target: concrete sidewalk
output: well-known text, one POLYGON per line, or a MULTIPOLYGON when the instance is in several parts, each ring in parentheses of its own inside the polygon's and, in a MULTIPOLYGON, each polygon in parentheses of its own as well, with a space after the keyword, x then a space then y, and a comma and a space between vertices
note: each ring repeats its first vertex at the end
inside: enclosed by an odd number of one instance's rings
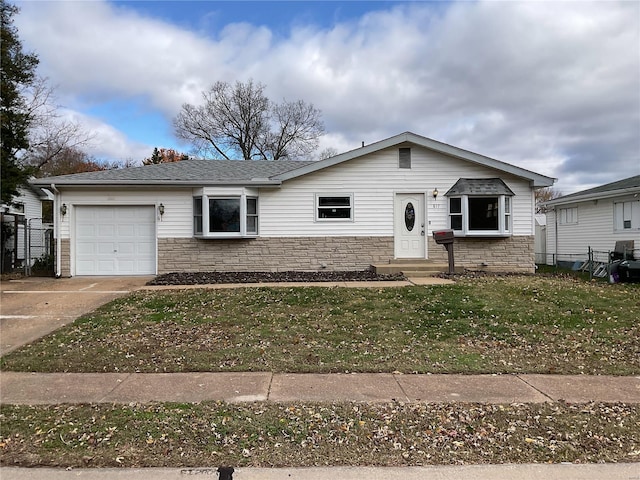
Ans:
POLYGON ((534 374, 512 375, 444 375, 360 374, 274 374, 266 372, 232 373, 186 373, 164 374, 121 373, 39 373, 3 372, 0 376, 0 402, 4 404, 118 403, 226 401, 233 402, 265 401, 286 403, 291 402, 391 402, 468 402, 491 403, 537 403, 562 400, 573 403, 593 401, 608 402, 640 403, 640 377, 538 375, 534 374))
MULTIPOLYGON (((406 467, 335 467, 313 468, 237 468, 233 474, 234 480, 326 480, 330 479, 347 480, 590 480, 640 480, 640 463, 623 463, 621 464, 558 465, 536 464, 528 464, 406 467)), ((65 480, 72 479, 95 480, 182 480, 192 477, 218 479, 218 474, 215 467, 197 468, 96 469, 75 469, 69 470, 46 468, 0 468, 1 480, 65 480)))

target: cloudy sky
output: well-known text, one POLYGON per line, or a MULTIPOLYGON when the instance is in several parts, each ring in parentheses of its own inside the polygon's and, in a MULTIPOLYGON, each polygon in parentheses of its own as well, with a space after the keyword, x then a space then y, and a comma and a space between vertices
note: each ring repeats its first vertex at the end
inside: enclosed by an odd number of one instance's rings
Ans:
POLYGON ((16 1, 22 12, 14 19, 25 48, 40 56, 39 74, 48 77, 65 112, 96 134, 90 153, 98 158, 143 160, 156 146, 190 150, 173 136, 172 121, 183 103, 199 103, 201 92, 215 81, 253 80, 265 84, 267 95, 274 100, 306 100, 321 110, 327 131, 320 148, 332 147, 341 152, 403 132, 410 131, 560 179, 555 187, 564 194, 640 173, 640 2, 518 1, 405 2, 361 1, 294 2, 210 1, 16 1))

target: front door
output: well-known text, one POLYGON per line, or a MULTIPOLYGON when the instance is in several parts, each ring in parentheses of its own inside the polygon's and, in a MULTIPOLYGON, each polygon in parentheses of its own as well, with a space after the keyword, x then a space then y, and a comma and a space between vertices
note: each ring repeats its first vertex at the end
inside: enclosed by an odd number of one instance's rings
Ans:
POLYGON ((415 194, 396 194, 395 205, 395 219, 394 223, 395 227, 394 241, 396 258, 426 258, 425 229, 425 203, 424 194, 419 193, 415 194))

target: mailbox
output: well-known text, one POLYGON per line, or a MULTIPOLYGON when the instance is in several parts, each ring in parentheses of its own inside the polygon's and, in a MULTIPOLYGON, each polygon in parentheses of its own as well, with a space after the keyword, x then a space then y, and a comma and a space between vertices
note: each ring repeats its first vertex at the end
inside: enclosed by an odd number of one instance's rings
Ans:
POLYGON ((454 230, 450 229, 445 230, 433 231, 433 238, 437 244, 450 244, 454 242, 454 230))
POLYGON ((445 248, 447 252, 448 256, 448 260, 449 272, 451 275, 455 273, 454 254, 453 248, 454 240, 454 230, 450 229, 445 230, 441 230, 432 232, 434 240, 438 244, 442 244, 445 248))

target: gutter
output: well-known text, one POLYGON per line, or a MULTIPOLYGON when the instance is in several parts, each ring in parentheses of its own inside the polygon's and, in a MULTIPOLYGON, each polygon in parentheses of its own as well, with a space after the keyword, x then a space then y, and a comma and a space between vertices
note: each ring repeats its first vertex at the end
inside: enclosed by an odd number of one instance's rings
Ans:
POLYGON ((60 226, 61 217, 60 216, 60 198, 60 193, 55 184, 51 182, 50 187, 54 194, 54 201, 53 205, 54 215, 54 234, 56 245, 56 261, 55 278, 61 278, 61 249, 60 226))
MULTIPOLYGON (((105 181, 95 180, 69 181, 59 182, 58 184, 68 187, 94 187, 98 186, 113 187, 129 186, 152 187, 162 186, 165 187, 206 187, 210 186, 215 187, 225 186, 264 187, 276 187, 282 184, 281 180, 258 179, 249 181, 226 181, 214 182, 192 181, 160 180, 141 181, 139 180, 111 180, 105 181)), ((33 184, 39 186, 48 186, 53 185, 42 182, 34 182, 33 184)))

